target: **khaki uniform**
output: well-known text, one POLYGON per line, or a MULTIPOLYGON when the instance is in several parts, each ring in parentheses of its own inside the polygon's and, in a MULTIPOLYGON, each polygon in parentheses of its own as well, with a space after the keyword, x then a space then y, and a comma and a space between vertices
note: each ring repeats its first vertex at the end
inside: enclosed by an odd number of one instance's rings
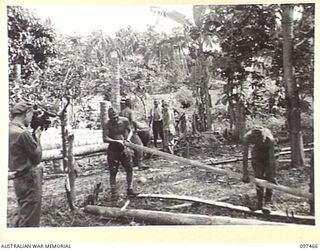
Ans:
POLYGON ((16 177, 14 180, 14 187, 16 196, 18 201, 19 213, 15 226, 18 227, 39 227, 40 223, 42 191, 42 169, 35 167, 40 163, 42 155, 41 143, 36 141, 28 130, 20 124, 11 122, 9 125, 9 169, 12 171, 16 171, 16 177))

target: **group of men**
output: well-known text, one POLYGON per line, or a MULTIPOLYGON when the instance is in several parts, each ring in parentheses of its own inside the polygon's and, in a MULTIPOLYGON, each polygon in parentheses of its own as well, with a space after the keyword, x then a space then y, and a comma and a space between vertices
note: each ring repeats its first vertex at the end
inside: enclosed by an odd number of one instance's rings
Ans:
MULTIPOLYGON (((42 169, 36 166, 41 162, 42 152, 40 141, 41 131, 39 127, 33 134, 28 129, 33 113, 33 104, 26 102, 20 102, 15 104, 11 111, 12 120, 9 124, 9 171, 15 171, 14 186, 18 204, 19 212, 18 218, 15 224, 16 227, 38 227, 40 223, 42 192, 42 169)), ((108 111, 109 120, 103 126, 103 141, 109 143, 107 151, 107 156, 110 178, 111 196, 112 200, 117 200, 118 197, 116 183, 116 177, 120 163, 126 171, 127 189, 127 196, 133 196, 138 195, 133 190, 132 185, 133 181, 132 150, 126 146, 126 140, 135 143, 140 140, 145 147, 150 139, 147 133, 149 131, 148 127, 142 125, 134 119, 131 107, 131 103, 127 99, 120 114, 115 109, 111 108, 108 111)), ((269 129, 260 127, 252 129, 245 134, 243 142, 244 146, 243 161, 243 182, 250 182, 248 171, 248 149, 250 144, 254 145, 252 152, 252 164, 255 177, 267 180, 276 184, 275 176, 274 139, 269 129)), ((163 144, 164 150, 168 152, 168 148, 170 139, 174 134, 174 117, 168 103, 164 102, 160 108, 158 100, 155 100, 153 108, 150 113, 150 127, 152 123, 152 127, 154 138, 154 146, 157 147, 157 142, 158 134, 163 140, 163 144)), ((272 189, 267 189, 265 195, 262 187, 257 186, 257 209, 262 208, 263 204, 271 202, 272 193, 272 189)), ((142 156, 136 155, 137 159, 142 156)))
POLYGON ((124 141, 135 143, 133 144, 148 146, 150 139, 150 132, 149 128, 152 123, 154 147, 157 148, 157 144, 158 134, 163 140, 163 151, 173 153, 170 149, 170 142, 175 133, 174 126, 174 117, 173 112, 170 108, 168 103, 164 101, 162 103, 162 107, 159 106, 158 100, 154 100, 154 106, 150 112, 150 120, 149 127, 138 121, 135 118, 131 105, 130 99, 122 100, 121 111, 119 114, 113 107, 108 110, 108 115, 109 119, 107 123, 103 124, 103 141, 110 144, 107 151, 108 164, 110 173, 111 199, 115 202, 118 198, 118 194, 116 184, 116 177, 120 163, 121 163, 126 172, 127 178, 127 196, 134 196, 139 194, 133 191, 132 186, 133 166, 139 169, 147 168, 141 164, 141 160, 143 157, 143 151, 136 149, 133 151, 125 145, 124 141), (131 164, 131 159, 133 160, 131 164))
POLYGON ((163 148, 164 151, 169 153, 173 153, 173 150, 171 146, 172 140, 176 132, 175 129, 175 120, 174 113, 170 106, 168 102, 163 100, 161 107, 158 100, 154 100, 154 106, 150 111, 150 113, 149 126, 150 128, 152 123, 153 137, 154 147, 157 147, 158 134, 162 140, 163 148))

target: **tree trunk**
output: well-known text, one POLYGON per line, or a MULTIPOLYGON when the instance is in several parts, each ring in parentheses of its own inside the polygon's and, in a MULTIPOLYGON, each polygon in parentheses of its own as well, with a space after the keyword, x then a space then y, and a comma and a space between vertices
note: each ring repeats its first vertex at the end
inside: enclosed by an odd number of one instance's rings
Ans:
POLYGON ((246 121, 245 112, 245 108, 243 104, 239 99, 235 107, 235 137, 237 140, 238 141, 242 141, 244 135, 246 131, 246 121))
POLYGON ((110 107, 110 102, 106 101, 102 101, 101 103, 100 101, 100 117, 101 129, 103 128, 103 124, 105 124, 108 120, 108 110, 110 107))
POLYGON ((243 104, 240 100, 229 100, 229 106, 228 110, 230 118, 230 129, 232 134, 232 138, 237 141, 242 140, 244 135, 246 131, 246 125, 245 108, 243 104))
POLYGON ((63 111, 60 117, 61 126, 61 130, 62 148, 62 152, 63 168, 64 172, 67 168, 67 144, 66 140, 67 134, 66 128, 67 120, 66 113, 67 112, 63 111))
POLYGON ((309 202, 310 208, 310 212, 313 216, 315 212, 315 204, 314 199, 315 194, 314 189, 314 152, 312 152, 310 163, 310 181, 309 190, 311 194, 312 192, 313 198, 309 202))
POLYGON ((68 135, 68 157, 67 155, 68 163, 68 182, 66 183, 66 187, 67 197, 68 203, 71 210, 74 210, 74 206, 75 190, 74 192, 76 174, 74 168, 74 160, 73 149, 74 135, 70 135, 69 137, 68 135))
POLYGON ((206 127, 208 131, 212 131, 212 124, 211 113, 210 106, 211 108, 210 97, 208 87, 208 82, 209 80, 207 75, 206 79, 203 79, 203 84, 204 100, 205 104, 206 120, 206 127))
POLYGON ((210 98, 208 87, 209 77, 207 71, 206 63, 203 55, 201 55, 196 60, 196 65, 192 67, 191 74, 191 78, 194 83, 196 96, 197 102, 197 114, 199 118, 200 122, 200 127, 199 129, 201 132, 209 130, 210 132, 212 129, 212 122, 210 108, 211 107, 210 98))
POLYGON ((100 215, 113 218, 117 218, 121 219, 126 218, 133 219, 137 221, 145 222, 153 224, 164 225, 288 225, 290 224, 278 223, 270 222, 251 219, 246 218, 246 219, 235 218, 224 216, 210 216, 193 214, 175 213, 137 209, 127 209, 121 210, 120 208, 108 207, 103 207, 97 206, 89 205, 85 207, 85 212, 93 214, 100 215))
POLYGON ((290 136, 290 142, 292 151, 291 158, 291 163, 292 167, 299 167, 304 165, 303 138, 301 128, 301 113, 299 95, 299 91, 294 77, 292 56, 293 52, 293 15, 294 5, 290 4, 285 4, 281 6, 283 12, 282 17, 283 41, 283 59, 284 79, 286 91, 287 109, 287 118, 290 136))
POLYGON ((114 52, 111 57, 111 61, 113 69, 112 70, 114 77, 111 84, 111 103, 112 107, 116 109, 119 113, 120 111, 120 103, 121 99, 120 94, 120 62, 119 55, 117 55, 117 52, 114 52))

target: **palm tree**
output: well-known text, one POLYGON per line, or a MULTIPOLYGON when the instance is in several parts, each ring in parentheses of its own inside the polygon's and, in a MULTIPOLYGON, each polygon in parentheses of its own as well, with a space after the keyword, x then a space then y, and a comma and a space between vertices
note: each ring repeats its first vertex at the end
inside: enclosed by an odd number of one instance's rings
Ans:
POLYGON ((104 80, 109 82, 101 84, 108 86, 105 91, 110 91, 110 93, 104 93, 110 97, 111 106, 120 111, 120 72, 121 62, 123 59, 123 51, 121 47, 115 40, 110 37, 105 35, 100 31, 98 32, 93 32, 89 40, 86 52, 87 59, 95 62, 97 67, 103 72, 105 72, 104 80))
POLYGON ((193 65, 191 70, 192 74, 191 79, 193 79, 195 91, 196 92, 198 108, 198 114, 201 122, 200 127, 200 131, 211 130, 211 114, 210 110, 211 104, 208 89, 209 76, 208 69, 209 62, 208 61, 208 56, 205 52, 205 49, 209 50, 214 48, 213 40, 214 42, 214 37, 209 32, 203 32, 203 18, 205 11, 208 7, 207 5, 198 5, 193 7, 193 21, 190 21, 185 15, 173 10, 167 10, 157 7, 151 7, 151 11, 155 13, 169 18, 181 24, 185 28, 184 33, 184 38, 189 48, 191 49, 190 54, 193 60, 193 65))

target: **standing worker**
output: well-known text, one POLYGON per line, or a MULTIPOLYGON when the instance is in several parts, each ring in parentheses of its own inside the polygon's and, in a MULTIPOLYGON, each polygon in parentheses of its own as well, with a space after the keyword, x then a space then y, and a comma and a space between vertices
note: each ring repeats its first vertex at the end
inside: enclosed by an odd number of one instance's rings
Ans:
MULTIPOLYGON (((143 146, 148 147, 151 139, 151 134, 150 129, 146 123, 142 122, 134 121, 134 125, 136 129, 138 135, 143 145, 143 146)), ((151 154, 149 153, 143 153, 144 159, 147 159, 151 157, 151 154)), ((141 164, 142 169, 144 169, 149 168, 146 166, 142 166, 141 164)))
POLYGON ((163 141, 163 127, 162 114, 162 110, 160 105, 159 104, 158 100, 154 100, 154 106, 150 111, 150 117, 149 126, 150 128, 152 123, 154 147, 157 147, 157 144, 158 134, 163 141))
MULTIPOLYGON (((243 182, 248 183, 250 182, 248 171, 248 149, 250 144, 253 144, 252 155, 252 165, 254 172, 255 178, 263 179, 276 184, 276 165, 274 153, 274 145, 275 141, 273 136, 270 130, 266 128, 262 127, 255 127, 249 131, 244 135, 243 144, 243 182)), ((256 186, 257 198, 257 204, 255 208, 257 210, 264 208, 270 209, 272 197, 272 189, 267 188, 264 197, 264 188, 258 185, 256 186)))
POLYGON ((168 102, 164 101, 163 104, 163 149, 164 151, 172 154, 174 153, 172 145, 172 141, 175 134, 175 119, 173 110, 170 107, 168 102))
POLYGON ((133 176, 133 170, 131 162, 131 158, 132 154, 130 149, 124 145, 124 141, 130 141, 133 133, 128 119, 124 117, 119 117, 118 113, 113 108, 109 108, 108 113, 109 119, 107 123, 103 124, 103 141, 109 144, 107 151, 108 163, 110 174, 111 197, 112 201, 116 201, 118 198, 116 183, 116 177, 120 163, 121 163, 124 168, 126 172, 127 188, 127 196, 134 196, 138 194, 134 192, 132 188, 133 176))
MULTIPOLYGON (((133 111, 131 107, 131 103, 130 99, 125 99, 122 104, 121 106, 123 107, 122 111, 120 112, 120 116, 125 117, 129 120, 130 125, 133 130, 133 134, 131 138, 131 142, 137 145, 138 145, 142 146, 143 144, 139 136, 138 132, 137 123, 134 116, 133 111)), ((145 169, 145 165, 143 167, 141 162, 143 157, 143 153, 142 150, 138 149, 133 149, 134 153, 133 160, 134 167, 136 167, 139 169, 145 169)))
POLYGON ((9 170, 15 172, 14 183, 14 188, 18 203, 18 218, 15 224, 15 227, 39 227, 40 223, 42 192, 42 173, 41 168, 37 167, 41 160, 42 156, 42 150, 40 142, 41 130, 39 126, 35 131, 33 136, 27 129, 32 119, 33 113, 33 105, 28 102, 20 102, 15 104, 12 110, 11 109, 12 120, 9 124, 9 170))

